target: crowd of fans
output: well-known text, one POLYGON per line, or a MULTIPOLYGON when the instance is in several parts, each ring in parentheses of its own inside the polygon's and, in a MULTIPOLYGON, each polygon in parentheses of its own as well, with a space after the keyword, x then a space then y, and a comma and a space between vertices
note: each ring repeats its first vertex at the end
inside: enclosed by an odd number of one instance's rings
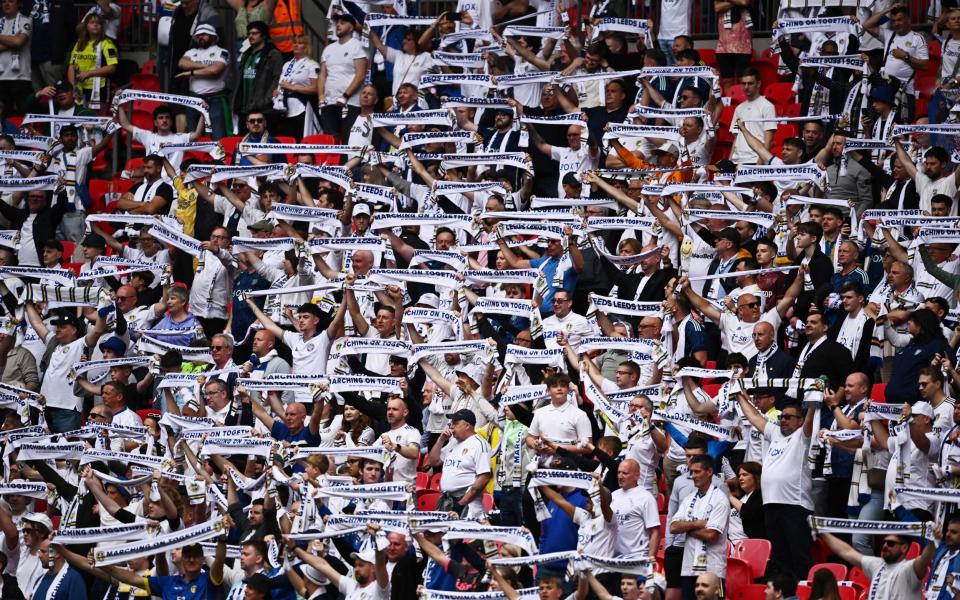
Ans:
POLYGON ((154 68, 119 88, 121 6, 102 0, 80 18, 69 0, 3 1, 0 19, 0 446, 0 598, 40 600, 155 597, 172 600, 596 599, 840 598, 945 600, 960 597, 960 413, 952 396, 960 391, 958 98, 960 9, 936 1, 924 16, 891 2, 782 1, 771 40, 755 38, 752 0, 715 1, 718 41, 696 49, 690 30, 691 0, 663 0, 643 8, 612 0, 575 8, 544 0, 462 0, 440 15, 418 15, 415 2, 334 2, 326 46, 312 47, 298 0, 180 0, 143 16, 161 42, 154 68), (111 146, 133 148, 123 172, 105 180, 111 146))

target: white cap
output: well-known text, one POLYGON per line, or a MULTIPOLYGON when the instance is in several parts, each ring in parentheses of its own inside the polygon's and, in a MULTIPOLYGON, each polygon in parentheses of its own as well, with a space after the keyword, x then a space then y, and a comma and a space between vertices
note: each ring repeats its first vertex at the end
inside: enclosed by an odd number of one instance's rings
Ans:
POLYGON ((934 411, 932 406, 930 403, 923 401, 917 401, 913 406, 911 411, 913 415, 923 415, 931 419, 935 418, 934 417, 934 411))
POLYGON ((371 216, 371 211, 370 206, 364 203, 359 203, 354 206, 352 214, 354 216, 364 215, 371 216))
POLYGON ((670 142, 666 142, 659 147, 655 149, 656 152, 661 152, 673 154, 675 156, 679 156, 679 151, 678 147, 674 144, 670 142))
POLYGON ((309 580, 316 584, 324 584, 329 581, 323 576, 321 572, 308 564, 304 563, 302 567, 303 576, 309 580))
POLYGON ((376 556, 374 548, 369 545, 365 545, 359 552, 351 552, 351 558, 373 564, 376 562, 376 556))
POLYGON ((200 25, 195 29, 194 33, 194 37, 204 34, 211 36, 215 38, 218 38, 217 32, 213 26, 208 23, 205 23, 200 25))
POLYGON ((54 529, 52 521, 49 516, 43 513, 32 512, 24 515, 22 519, 24 521, 28 521, 34 523, 43 524, 51 533, 54 529))
POLYGON ((439 309, 439 305, 440 301, 438 296, 433 293, 426 293, 421 296, 417 299, 416 304, 419 305, 425 305, 431 308, 435 309, 439 309))
POLYGON ((482 382, 485 369, 485 365, 477 363, 472 363, 456 368, 455 373, 462 373, 474 381, 479 386, 482 382))

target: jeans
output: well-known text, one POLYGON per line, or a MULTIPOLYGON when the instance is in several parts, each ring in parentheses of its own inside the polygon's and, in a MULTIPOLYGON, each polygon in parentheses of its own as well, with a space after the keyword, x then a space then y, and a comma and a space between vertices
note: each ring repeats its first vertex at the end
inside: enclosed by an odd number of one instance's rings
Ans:
POLYGON ((342 106, 337 105, 329 105, 322 108, 320 112, 320 122, 321 128, 324 133, 336 136, 340 143, 346 143, 349 136, 349 130, 359 114, 360 110, 358 106, 354 106, 348 105, 345 116, 342 106))
MULTIPOLYGON (((210 135, 211 139, 215 141, 232 134, 232 122, 228 123, 226 119, 231 118, 231 114, 227 102, 226 96, 222 95, 213 96, 205 98, 208 104, 208 111, 210 119, 210 123, 205 124, 211 129, 210 135)), ((193 131, 196 127, 200 114, 197 110, 187 110, 187 131, 193 131)))
POLYGON ((496 503, 500 510, 499 525, 506 526, 519 526, 523 524, 522 502, 523 498, 524 488, 515 486, 494 492, 496 503))
MULTIPOLYGON (((883 490, 871 490, 870 499, 861 509, 858 518, 860 520, 883 520, 884 512, 883 506, 884 502, 883 494, 883 490)), ((865 556, 875 556, 873 541, 873 536, 868 534, 854 534, 852 537, 852 545, 855 550, 865 556)))
POLYGON ((61 433, 74 430, 79 429, 81 424, 81 416, 79 412, 75 410, 51 407, 47 407, 44 412, 47 423, 51 433, 61 433))
MULTIPOLYGON (((929 123, 934 124, 944 123, 949 115, 950 103, 948 103, 941 90, 938 88, 933 95, 928 105, 928 117, 929 123)), ((945 148, 950 148, 954 145, 952 136, 940 134, 931 134, 931 144, 945 148)))
POLYGON ((657 45, 660 50, 665 54, 667 62, 667 66, 673 66, 676 64, 675 57, 672 50, 673 40, 671 39, 657 39, 657 45))

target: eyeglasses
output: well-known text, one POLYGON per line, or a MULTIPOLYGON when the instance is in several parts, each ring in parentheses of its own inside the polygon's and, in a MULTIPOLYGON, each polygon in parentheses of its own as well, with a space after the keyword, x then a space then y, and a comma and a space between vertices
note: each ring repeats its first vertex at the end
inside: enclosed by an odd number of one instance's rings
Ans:
POLYGON ((128 299, 132 299, 136 297, 132 296, 123 296, 117 295, 116 298, 116 300, 120 301, 124 301, 128 299))
POLYGON ((894 540, 885 540, 883 541, 883 545, 884 547, 891 546, 902 545, 902 542, 901 542, 894 540))
POLYGON ((222 350, 226 347, 222 345, 217 345, 215 346, 211 346, 211 350, 222 350))
POLYGON ((788 414, 784 414, 782 413, 779 418, 780 420, 789 419, 801 419, 800 415, 788 414))
POLYGON ((108 417, 104 414, 100 413, 89 413, 89 417, 92 418, 106 418, 108 417))
POLYGON ((262 118, 249 118, 248 120, 247 118, 247 123, 253 124, 264 123, 266 119, 262 118))
POLYGON ((225 240, 229 239, 228 236, 221 235, 217 234, 214 234, 210 236, 211 241, 212 240, 217 240, 217 239, 221 240, 225 240))
POLYGON ((747 308, 757 308, 761 305, 759 301, 753 301, 755 302, 751 302, 740 304, 739 307, 742 308, 746 307, 747 308))
POLYGON ((566 299, 560 298, 562 299, 554 299, 554 304, 561 303, 568 303, 572 301, 570 299, 566 299))

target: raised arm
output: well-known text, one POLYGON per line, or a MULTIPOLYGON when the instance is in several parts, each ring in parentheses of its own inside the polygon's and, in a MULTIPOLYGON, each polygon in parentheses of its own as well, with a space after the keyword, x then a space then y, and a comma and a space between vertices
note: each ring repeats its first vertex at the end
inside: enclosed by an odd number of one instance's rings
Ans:
POLYGON ((254 313, 260 323, 278 338, 282 340, 284 334, 284 330, 265 314, 260 309, 252 299, 247 298, 246 301, 248 305, 254 313))
POLYGON ((797 275, 794 280, 785 292, 784 296, 777 305, 776 310, 782 318, 792 306, 803 290, 803 285, 804 277, 809 270, 808 265, 800 265, 797 275))
POLYGON ((453 384, 442 375, 439 370, 429 363, 426 358, 422 358, 418 363, 425 373, 435 384, 440 390, 448 396, 450 396, 453 389, 453 384))
POLYGON ((757 138, 747 129, 745 124, 742 119, 738 119, 736 124, 739 130, 739 135, 742 135, 750 148, 757 154, 759 160, 757 164, 768 164, 774 156, 770 151, 765 143, 757 138))
MULTIPOLYGON (((820 533, 820 537, 827 545, 833 553, 849 564, 862 568, 862 561, 863 555, 858 552, 851 546, 830 533, 820 533)), ((927 544, 930 546, 935 546, 935 544, 927 544)))
POLYGON ((688 278, 684 276, 679 281, 682 291, 693 306, 713 322, 719 323, 721 316, 720 310, 709 301, 694 291, 688 278))
POLYGON ((743 391, 736 396, 744 415, 752 426, 762 433, 769 423, 766 419, 749 400, 748 396, 743 391))
POLYGON ((908 155, 899 139, 895 137, 894 142, 897 157, 904 169, 912 179, 916 179, 918 171, 911 157, 908 155))

